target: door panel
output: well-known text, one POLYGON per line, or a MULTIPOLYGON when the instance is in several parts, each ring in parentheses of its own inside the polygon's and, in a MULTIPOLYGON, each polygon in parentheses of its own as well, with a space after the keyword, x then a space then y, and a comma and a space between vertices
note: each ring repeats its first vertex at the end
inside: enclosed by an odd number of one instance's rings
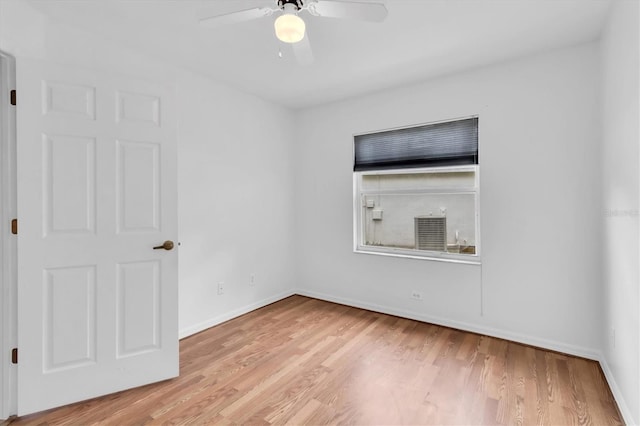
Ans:
POLYGON ((119 123, 130 123, 134 125, 145 125, 157 127, 161 127, 160 120, 160 98, 153 95, 137 93, 131 93, 119 91, 117 94, 117 113, 116 118, 119 123))
POLYGON ((156 351, 160 349, 160 326, 159 322, 160 304, 160 263, 156 261, 144 261, 118 265, 118 304, 117 308, 118 316, 118 330, 119 334, 117 355, 121 358, 138 354, 143 352, 156 351))
POLYGON ((43 309, 45 326, 44 331, 44 371, 49 373, 64 369, 73 368, 96 363, 96 265, 87 266, 46 269, 44 280, 45 284, 43 309))
POLYGON ((144 142, 138 142, 119 140, 117 146, 118 192, 117 196, 118 214, 118 233, 143 232, 155 232, 159 230, 160 216, 160 148, 160 144, 144 142))
POLYGON ((18 241, 18 333, 20 358, 18 366, 18 413, 22 415, 173 377, 178 374, 177 270, 177 247, 170 251, 152 249, 165 241, 177 239, 177 189, 175 123, 171 93, 161 86, 112 74, 74 69, 37 61, 21 60, 18 64, 18 215, 20 222, 18 241))
POLYGON ((54 81, 42 80, 43 92, 43 114, 46 116, 52 116, 60 118, 95 120, 96 102, 96 96, 95 87, 82 85, 78 84, 64 83, 54 81))
POLYGON ((44 232, 45 236, 85 233, 95 234, 96 214, 96 139, 91 137, 66 136, 43 134, 43 179, 45 226, 44 232), (73 167, 68 166, 73 163, 73 167))

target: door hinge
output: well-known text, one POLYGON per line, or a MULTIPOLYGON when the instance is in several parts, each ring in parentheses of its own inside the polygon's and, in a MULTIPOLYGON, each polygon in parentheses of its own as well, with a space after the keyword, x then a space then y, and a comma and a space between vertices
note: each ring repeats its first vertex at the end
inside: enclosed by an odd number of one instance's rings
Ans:
POLYGON ((18 221, 17 219, 13 219, 11 222, 11 233, 15 235, 19 234, 18 233, 18 221))
POLYGON ((18 350, 17 348, 13 348, 11 354, 11 360, 12 364, 17 364, 18 362, 18 350))
POLYGON ((11 105, 15 106, 17 103, 17 94, 16 90, 11 90, 10 93, 10 101, 11 105))

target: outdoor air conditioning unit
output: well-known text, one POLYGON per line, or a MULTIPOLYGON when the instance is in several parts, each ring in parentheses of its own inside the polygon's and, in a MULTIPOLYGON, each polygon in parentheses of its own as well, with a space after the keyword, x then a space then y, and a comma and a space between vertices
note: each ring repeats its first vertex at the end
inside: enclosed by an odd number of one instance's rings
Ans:
POLYGON ((430 215, 428 216, 418 216, 414 218, 415 236, 415 248, 419 250, 425 250, 447 252, 446 216, 440 215, 430 215))

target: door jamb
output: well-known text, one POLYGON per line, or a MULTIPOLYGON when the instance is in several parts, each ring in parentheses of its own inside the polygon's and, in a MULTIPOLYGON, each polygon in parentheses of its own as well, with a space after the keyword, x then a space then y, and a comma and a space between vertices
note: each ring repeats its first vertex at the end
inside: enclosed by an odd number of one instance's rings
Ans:
POLYGON ((12 349, 17 347, 17 236, 12 234, 11 227, 11 220, 17 217, 17 180, 16 107, 10 104, 10 91, 16 89, 16 63, 14 57, 0 50, 0 265, 2 266, 0 274, 0 293, 2 297, 0 301, 0 419, 6 418, 17 413, 17 365, 12 363, 12 349))

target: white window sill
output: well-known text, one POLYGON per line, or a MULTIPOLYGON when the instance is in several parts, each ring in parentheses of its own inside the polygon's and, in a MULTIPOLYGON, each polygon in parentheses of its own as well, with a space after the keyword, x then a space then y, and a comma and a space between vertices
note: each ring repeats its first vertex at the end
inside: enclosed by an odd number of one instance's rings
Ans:
POLYGON ((363 247, 357 247, 354 249, 354 253, 361 254, 378 255, 382 256, 403 258, 453 263, 473 265, 481 265, 481 260, 479 256, 466 255, 446 254, 439 255, 435 254, 430 254, 421 255, 405 251, 396 251, 392 249, 378 249, 368 246, 363 247))

